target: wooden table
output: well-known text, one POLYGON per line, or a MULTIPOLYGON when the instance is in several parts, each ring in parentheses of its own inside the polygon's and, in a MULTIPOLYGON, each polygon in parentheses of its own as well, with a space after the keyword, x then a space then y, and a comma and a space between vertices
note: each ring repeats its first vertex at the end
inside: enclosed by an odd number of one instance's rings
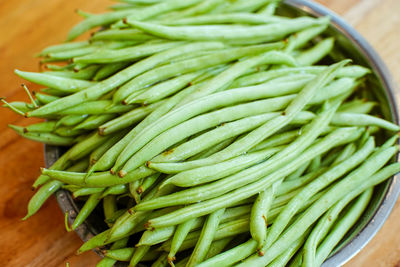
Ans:
MULTIPOLYGON (((63 216, 54 199, 49 200, 38 213, 27 221, 20 220, 25 214, 27 202, 33 193, 29 187, 39 173, 39 167, 44 165, 43 158, 43 145, 23 139, 7 128, 7 124, 27 125, 35 119, 24 119, 5 109, 1 109, 0 122, 0 242, 0 266, 65 266, 65 262, 70 262, 70 266, 94 266, 99 257, 92 252, 79 256, 73 255, 82 241, 73 233, 68 233, 64 230, 63 216)), ((8 1, 2 0, 0 4, 0 95, 11 100, 28 100, 20 85, 22 80, 12 73, 15 68, 31 71, 38 70, 38 60, 33 58, 34 54, 46 46, 63 41, 69 28, 81 19, 73 12, 77 8, 96 13, 103 11, 112 2, 104 0, 91 1, 73 0, 66 1, 60 0, 30 0, 8 1)), ((340 14, 365 36, 381 55, 391 71, 397 84, 400 84, 400 0, 318 0, 323 4, 340 14)), ((400 266, 400 203, 398 202, 388 221, 368 246, 351 261, 347 266, 400 266)), ((36 85, 28 84, 31 90, 37 89, 36 85)))

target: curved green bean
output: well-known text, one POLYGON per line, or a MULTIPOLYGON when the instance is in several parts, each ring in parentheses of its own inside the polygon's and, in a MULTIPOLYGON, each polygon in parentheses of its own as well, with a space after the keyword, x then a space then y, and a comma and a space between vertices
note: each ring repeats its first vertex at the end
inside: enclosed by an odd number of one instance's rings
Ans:
POLYGON ((204 225, 201 231, 200 235, 186 266, 194 266, 203 261, 207 255, 211 244, 213 240, 219 224, 222 216, 225 211, 225 207, 221 209, 216 211, 210 214, 205 221, 204 225))
POLYGON ((218 25, 196 26, 166 26, 144 22, 141 22, 136 19, 127 18, 126 23, 147 33, 167 39, 180 40, 189 40, 193 41, 200 40, 210 40, 233 41, 244 41, 247 43, 258 43, 278 40, 281 39, 287 35, 312 26, 320 24, 325 18, 318 20, 312 19, 307 17, 303 17, 271 24, 255 26, 218 25))

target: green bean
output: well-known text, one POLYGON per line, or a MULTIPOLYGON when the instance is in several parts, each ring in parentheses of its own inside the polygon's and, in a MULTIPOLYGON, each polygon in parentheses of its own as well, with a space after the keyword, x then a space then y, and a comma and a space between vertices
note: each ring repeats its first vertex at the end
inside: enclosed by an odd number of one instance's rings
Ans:
POLYGON ((144 178, 142 183, 136 190, 139 195, 141 195, 154 185, 157 181, 161 173, 156 173, 154 174, 144 178))
POLYGON ((139 193, 137 191, 142 181, 140 180, 136 180, 136 181, 129 183, 129 191, 131 195, 134 199, 136 203, 140 203, 141 201, 141 197, 139 193))
POLYGON ((82 122, 77 125, 72 129, 76 130, 91 130, 96 129, 101 125, 115 118, 116 115, 114 114, 104 114, 102 115, 92 115, 87 118, 82 122))
MULTIPOLYGON (((23 128, 23 132, 52 132, 56 124, 56 121, 45 121, 47 122, 42 122, 34 124, 29 125, 23 128)), ((11 128, 11 125, 10 126, 11 128)))
POLYGON ((83 196, 91 195, 93 194, 100 193, 104 191, 104 188, 82 188, 78 190, 77 190, 73 193, 73 197, 76 198, 83 196))
POLYGON ((229 237, 227 238, 222 239, 212 242, 212 243, 205 258, 206 259, 213 257, 216 255, 218 255, 228 244, 229 243, 232 241, 233 237, 229 237))
MULTIPOLYGON (((322 72, 327 66, 304 66, 302 67, 298 67, 290 68, 292 67, 271 70, 258 72, 241 77, 236 80, 231 84, 230 88, 236 88, 246 86, 253 85, 265 82, 278 77, 283 77, 287 75, 299 74, 300 73, 314 74, 318 74, 322 72)), ((370 70, 360 66, 354 65, 352 66, 346 66, 341 69, 337 71, 337 77, 344 78, 342 77, 355 78, 359 78, 365 75, 370 72, 370 70)))
POLYGON ((94 45, 90 45, 90 46, 83 48, 69 50, 65 51, 50 53, 46 56, 47 57, 41 61, 44 62, 50 62, 65 61, 71 59, 75 57, 83 56, 92 53, 94 53, 100 49, 98 46, 94 45))
POLYGON ((71 127, 63 126, 61 126, 54 129, 53 133, 58 135, 62 137, 76 137, 81 136, 85 133, 87 133, 87 131, 82 129, 75 129, 71 127))
POLYGON ((38 101, 42 104, 47 104, 60 98, 56 96, 54 96, 48 95, 36 92, 34 92, 34 95, 38 101))
POLYGON ((38 55, 39 56, 44 56, 48 54, 48 53, 65 51, 68 50, 82 48, 89 46, 91 44, 87 41, 82 41, 78 42, 73 42, 65 43, 49 46, 42 50, 38 55))
POLYGON ((206 149, 193 156, 189 158, 189 160, 193 160, 207 157, 223 149, 233 142, 235 139, 235 137, 231 137, 219 143, 208 149, 206 149))
POLYGON ((131 260, 130 258, 130 262, 128 266, 129 267, 133 267, 137 265, 142 259, 149 250, 151 248, 148 246, 141 246, 137 248, 136 248, 133 253, 131 260))
POLYGON ((85 120, 88 116, 87 114, 82 114, 84 115, 68 115, 64 116, 60 119, 57 122, 56 128, 57 127, 61 125, 68 126, 73 126, 80 123, 81 122, 85 120))
POLYGON ((62 188, 69 191, 73 193, 74 192, 80 189, 81 189, 81 187, 73 185, 63 185, 62 188))
POLYGON ((351 113, 359 113, 366 114, 370 112, 376 105, 377 107, 377 103, 372 101, 368 101, 360 99, 356 99, 354 100, 353 100, 343 104, 339 109, 340 112, 351 113))
POLYGON ((263 14, 272 16, 275 12, 275 10, 277 7, 279 3, 279 0, 277 1, 275 1, 268 3, 258 11, 256 12, 259 14, 263 14))
POLYGON ((87 158, 82 158, 84 159, 79 159, 79 160, 75 162, 76 163, 67 169, 67 170, 73 172, 79 172, 87 170, 88 166, 89 166, 89 162, 87 158))
POLYGON ((53 88, 68 93, 78 92, 79 90, 84 89, 93 85, 95 83, 88 81, 82 80, 69 78, 59 77, 47 74, 42 73, 28 72, 17 70, 15 70, 15 74, 16 74, 22 78, 35 83, 53 88))
MULTIPOLYGON (((110 226, 108 227, 112 227, 112 225, 127 211, 127 209, 119 209, 121 210, 116 210, 113 214, 112 216, 105 220, 105 222, 110 226)), ((112 196, 114 195, 109 195, 112 196)))
POLYGON ((92 165, 95 164, 98 160, 103 154, 123 137, 126 133, 126 131, 122 131, 118 133, 117 133, 107 140, 101 144, 97 145, 99 146, 91 152, 89 161, 91 166, 92 165))
POLYGON ((196 26, 166 26, 144 22, 141 22, 136 19, 132 19, 128 18, 126 21, 129 25, 156 36, 168 39, 179 40, 209 40, 232 41, 244 41, 248 44, 250 40, 253 43, 258 43, 278 40, 287 35, 293 33, 311 26, 320 24, 325 18, 317 20, 306 17, 302 17, 280 22, 257 26, 218 25, 196 26))
POLYGON ((201 231, 200 235, 193 251, 186 266, 194 266, 203 261, 206 257, 210 246, 213 240, 222 216, 225 211, 225 207, 212 213, 208 216, 201 231))
POLYGON ((300 253, 303 251, 298 251, 294 256, 289 263, 289 266, 287 267, 294 267, 301 266, 303 261, 303 253, 300 253))
POLYGON ((268 214, 270 209, 278 187, 282 183, 283 179, 277 181, 265 190, 260 192, 251 210, 250 223, 250 232, 253 239, 257 241, 259 253, 261 256, 264 255, 264 251, 261 250, 264 245, 266 241, 267 234, 267 230, 269 218, 268 214))
POLYGON ((79 142, 81 138, 85 138, 84 137, 87 132, 86 130, 78 129, 73 129, 72 127, 64 126, 60 126, 56 128, 55 128, 53 132, 53 133, 63 137, 75 137, 75 141, 78 142, 79 142))
POLYGON ((112 23, 129 15, 132 14, 132 10, 120 10, 122 11, 117 11, 98 15, 94 15, 89 18, 86 19, 75 26, 71 29, 68 35, 67 40, 68 41, 70 41, 74 39, 83 33, 92 28, 98 26, 106 25, 112 23))
POLYGON ((223 2, 225 0, 205 0, 193 6, 181 11, 176 11, 169 14, 165 14, 164 16, 160 16, 161 22, 162 20, 163 22, 165 17, 165 21, 173 19, 173 20, 181 18, 188 17, 195 15, 206 13, 210 11, 223 2))
POLYGON ((164 82, 159 83, 149 88, 143 93, 132 98, 128 96, 127 101, 129 103, 142 103, 146 104, 153 103, 170 95, 182 89, 192 82, 195 78, 202 74, 201 72, 196 72, 194 73, 190 73, 180 76, 171 79, 164 82))
POLYGON ((267 3, 271 2, 271 0, 255 0, 250 2, 248 1, 243 0, 239 0, 232 3, 232 4, 227 7, 227 11, 233 12, 236 11, 242 11, 251 12, 255 11, 267 3))
POLYGON ((310 164, 307 169, 306 172, 309 173, 307 172, 312 172, 318 170, 321 164, 321 156, 319 156, 315 157, 315 158, 311 160, 310 164))
POLYGON ((365 176, 371 173, 374 173, 382 167, 392 156, 396 152, 397 148, 391 147, 392 148, 379 149, 370 156, 362 165, 336 184, 318 200, 309 207, 291 226, 273 245, 268 248, 268 253, 263 257, 251 256, 244 261, 241 265, 247 265, 259 264, 266 265, 273 260, 295 240, 301 235, 302 231, 298 229, 306 229, 313 223, 328 209, 339 200, 350 192, 363 186, 366 182, 365 176))
POLYGON ((118 210, 116 201, 116 197, 113 195, 109 195, 103 198, 103 208, 104 216, 105 220, 103 221, 107 222, 110 227, 112 224, 108 222, 118 210))
MULTIPOLYGON (((68 92, 52 88, 45 88, 41 89, 41 91, 42 92, 49 95, 61 97, 64 97, 69 95, 73 93, 69 92, 68 92)), ((35 74, 37 74, 36 72, 35 74)))
POLYGON ((109 7, 110 9, 114 10, 118 10, 131 9, 144 7, 142 5, 138 5, 130 4, 118 3, 120 4, 115 4, 109 7))
MULTIPOLYGON (((126 148, 120 153, 114 167, 122 166, 134 153, 140 149, 153 138, 166 129, 170 128, 192 117, 218 107, 226 106, 246 101, 254 100, 273 95, 284 90, 293 90, 301 87, 305 82, 293 82, 288 84, 288 83, 277 84, 271 83, 270 85, 260 86, 256 88, 251 87, 247 88, 234 89, 213 94, 191 102, 180 107, 166 114, 150 124, 146 127, 130 141, 126 148)), ((280 106, 278 99, 271 99, 269 102, 271 107, 280 106)), ((291 96, 279 98, 287 103, 287 102, 291 100, 291 96)))
POLYGON ((288 181, 292 181, 298 179, 309 167, 311 163, 311 161, 305 163, 296 170, 286 177, 287 182, 288 181))
MULTIPOLYGON (((120 261, 130 261, 130 260, 134 254, 137 249, 138 248, 134 248, 128 247, 127 248, 123 248, 112 250, 108 250, 105 255, 106 256, 114 259, 120 261)), ((158 257, 159 253, 153 251, 149 251, 145 252, 143 250, 144 255, 143 255, 141 260, 144 261, 150 261, 155 259, 158 257)))
POLYGON ((168 265, 167 257, 168 253, 164 252, 165 253, 161 253, 159 257, 151 266, 152 267, 167 267, 168 265))
POLYGON ((308 230, 306 231, 305 231, 303 235, 289 246, 283 253, 268 265, 270 267, 286 267, 289 261, 300 248, 303 244, 306 238, 310 231, 308 230))
MULTIPOLYGON (((153 69, 133 79, 118 89, 114 95, 113 98, 115 104, 121 102, 132 93, 154 83, 174 76, 192 72, 215 66, 229 62, 245 56, 255 55, 281 46, 283 43, 272 43, 270 44, 258 45, 245 47, 233 48, 229 48, 218 51, 211 54, 176 62, 153 69)), ((225 45, 220 44, 219 49, 225 45)), ((195 51, 201 50, 199 49, 195 51)))
POLYGON ((78 79, 87 80, 91 80, 99 69, 100 69, 101 66, 99 65, 92 65, 90 66, 77 72, 71 71, 65 70, 67 71, 59 71, 43 72, 43 73, 55 76, 63 77, 68 78, 78 79))
POLYGON ((307 66, 312 65, 316 63, 326 56, 333 48, 334 44, 334 38, 327 38, 319 42, 313 47, 301 52, 296 58, 299 65, 303 66, 307 66))
MULTIPOLYGON (((355 144, 353 143, 349 143, 351 144, 346 145, 343 149, 337 156, 335 160, 331 163, 331 166, 337 165, 339 163, 346 160, 356 152, 357 148, 355 144)), ((365 141, 367 141, 366 139, 365 141)))
POLYGON ((307 43, 320 34, 325 31, 329 24, 330 20, 331 19, 327 19, 323 22, 325 23, 320 23, 320 25, 313 26, 300 31, 288 37, 288 44, 286 48, 285 49, 286 52, 292 52, 297 49, 304 47, 307 43))
POLYGON ((227 24, 233 23, 246 24, 262 24, 275 23, 289 20, 287 18, 274 16, 265 16, 257 14, 247 13, 225 13, 223 14, 210 14, 192 17, 188 17, 167 21, 161 21, 161 24, 176 26, 183 25, 183 26, 188 25, 227 24))
POLYGON ((65 183, 76 185, 84 187, 107 187, 122 184, 126 184, 135 181, 153 174, 157 172, 150 169, 144 167, 132 172, 123 178, 119 178, 109 172, 97 172, 87 177, 87 173, 70 172, 45 169, 42 170, 42 174, 49 176, 54 179, 61 181, 65 183))
POLYGON ((27 215, 22 219, 25 220, 36 213, 47 199, 54 193, 59 189, 61 188, 62 184, 62 182, 58 181, 48 181, 48 182, 42 185, 39 189, 31 198, 28 204, 28 210, 27 215))
MULTIPOLYGON (((223 150, 207 158, 190 162, 180 163, 183 165, 188 165, 192 168, 207 165, 214 163, 223 161, 245 152, 246 152, 259 143, 259 142, 273 134, 281 128, 289 124, 296 114, 301 111, 304 107, 313 97, 316 93, 316 91, 321 89, 328 81, 334 78, 336 70, 345 64, 344 62, 333 65, 307 84, 286 108, 282 115, 268 121, 258 128, 252 131, 247 135, 229 146, 223 150)), ((232 97, 234 91, 240 92, 240 89, 235 90, 233 89, 226 91, 231 93, 232 97)), ((252 90, 253 94, 256 90, 252 90)), ((192 108, 194 105, 192 101, 192 108)), ((201 100, 207 99, 206 97, 201 100)), ((211 101, 207 102, 211 104, 211 101)), ((226 92, 222 92, 221 94, 226 92)), ((247 97, 249 97, 249 93, 247 97)))
POLYGON ((112 195, 120 195, 125 193, 128 192, 128 186, 124 184, 120 184, 118 185, 114 185, 116 186, 109 187, 106 189, 104 191, 100 196, 99 198, 104 198, 105 196, 112 195))
POLYGON ((99 63, 103 64, 108 63, 113 63, 125 61, 130 61, 145 57, 164 51, 164 50, 174 48, 184 43, 180 42, 158 42, 154 43, 150 42, 139 45, 120 49, 115 50, 113 49, 102 49, 100 54, 96 52, 90 54, 79 57, 74 57, 73 61, 77 63, 99 63))
POLYGON ((96 235, 87 241, 78 249, 77 254, 80 254, 86 251, 93 249, 97 247, 103 246, 110 243, 123 239, 124 238, 120 238, 116 240, 109 241, 108 234, 109 236, 110 230, 111 229, 108 229, 96 235))
POLYGON ((111 76, 120 71, 133 64, 132 62, 118 62, 120 63, 107 64, 102 66, 96 73, 93 78, 93 81, 100 81, 111 76))
POLYGON ((299 130, 292 130, 294 131, 289 131, 280 133, 270 137, 261 142, 249 151, 250 152, 256 152, 262 150, 266 148, 270 148, 276 146, 284 145, 291 142, 297 138, 301 133, 299 130))
POLYGON ((157 65, 166 62, 170 59, 182 54, 189 53, 201 50, 216 49, 224 47, 223 44, 215 42, 202 42, 200 43, 193 43, 177 47, 154 55, 138 62, 121 71, 107 79, 96 84, 82 91, 48 104, 27 114, 29 116, 38 116, 50 113, 59 112, 59 111, 85 102, 90 100, 94 100, 107 93, 136 76, 144 72, 153 68, 157 65))
POLYGON ((300 205, 314 194, 345 174, 364 161, 370 154, 373 150, 375 146, 372 136, 363 146, 362 148, 350 157, 345 160, 337 165, 333 166, 320 176, 302 189, 302 191, 293 199, 289 203, 281 214, 280 214, 269 232, 266 244, 271 246, 287 226, 288 224, 300 205))
POLYGON ((332 121, 333 124, 345 126, 377 126, 384 129, 391 131, 395 131, 396 132, 400 130, 400 127, 397 125, 388 121, 370 115, 353 113, 338 112, 335 116, 332 121))
POLYGON ((106 29, 108 30, 99 31, 94 33, 94 34, 91 38, 91 40, 95 41, 100 40, 111 40, 115 41, 122 40, 129 40, 142 42, 150 40, 156 38, 152 36, 147 34, 146 34, 139 30, 135 29, 106 29))
POLYGON ((248 255, 249 255, 255 251, 257 247, 257 241, 250 239, 250 240, 232 249, 231 249, 203 262, 198 265, 199 267, 214 266, 218 266, 229 265, 226 263, 228 258, 231 263, 232 264, 244 258, 248 255))
POLYGON ((9 124, 9 128, 10 127, 16 131, 19 135, 27 139, 43 143, 50 145, 63 146, 70 146, 75 143, 74 138, 61 136, 52 133, 46 132, 25 132, 23 131, 24 127, 10 126, 9 124))
POLYGON ((87 114, 92 115, 107 114, 120 113, 124 113, 133 109, 135 106, 122 105, 118 105, 114 106, 108 109, 106 108, 110 106, 111 100, 98 100, 96 101, 89 101, 66 109, 58 112, 58 114, 63 115, 78 115, 87 114))
MULTIPOLYGON (((117 261, 113 259, 109 258, 105 256, 102 260, 97 263, 96 267, 113 267, 114 265, 117 261)), ((128 238, 124 238, 115 242, 111 247, 111 250, 114 250, 122 248, 126 246, 128 241, 128 238)))
POLYGON ((182 224, 178 225, 171 241, 169 253, 167 258, 169 263, 171 263, 176 260, 175 255, 179 250, 182 244, 196 221, 196 218, 183 222, 182 224))
POLYGON ((71 227, 74 230, 83 223, 95 208, 100 201, 101 199, 99 198, 102 192, 98 192, 91 195, 80 210, 71 227))
POLYGON ((132 110, 126 113, 99 126, 99 133, 102 135, 107 135, 125 129, 138 122, 162 105, 163 105, 164 101, 160 101, 155 103, 148 106, 139 107, 132 110))
POLYGON ((282 149, 282 147, 274 147, 263 150, 236 157, 230 160, 225 161, 218 164, 201 167, 182 172, 179 173, 171 177, 164 182, 163 185, 171 183, 177 186, 184 187, 189 187, 197 185, 202 184, 222 178, 265 160, 270 157, 274 154, 282 149))
MULTIPOLYGON (((306 241, 304 245, 303 251, 303 264, 313 264, 308 266, 316 266, 315 258, 315 254, 319 243, 326 235, 331 227, 337 219, 340 213, 350 201, 357 197, 351 194, 339 201, 327 211, 325 215, 321 218, 311 232, 306 241)), ((352 206, 364 205, 368 204, 371 198, 373 191, 372 187, 361 195, 352 206)), ((364 209, 360 210, 363 211, 364 209)))
MULTIPOLYGON (((148 230, 143 233, 138 243, 138 246, 145 245, 149 245, 149 246, 161 243, 169 239, 174 236, 174 233, 177 227, 173 226, 169 226, 171 227, 165 227, 152 230, 148 230)), ((197 228, 205 221, 201 218, 196 218, 194 222, 193 223, 193 228, 197 228)))
POLYGON ((105 256, 113 259, 119 261, 130 261, 134 253, 135 249, 136 248, 129 247, 125 247, 127 248, 123 248, 112 250, 107 250, 105 254, 105 256))
POLYGON ((73 70, 74 64, 72 63, 67 63, 69 64, 61 65, 51 64, 47 64, 46 63, 45 68, 50 70, 53 71, 62 71, 73 70))
POLYGON ((6 102, 3 98, 0 98, 0 101, 4 103, 3 106, 4 107, 8 108, 19 115, 24 116, 25 116, 26 112, 31 111, 32 109, 28 103, 15 101, 11 103, 6 102))
POLYGON ((294 190, 304 186, 304 185, 318 177, 321 174, 327 170, 323 167, 317 170, 306 174, 300 177, 298 177, 294 179, 287 179, 290 177, 288 176, 278 189, 277 191, 277 195, 283 195, 294 190))
POLYGON ((101 136, 96 133, 93 133, 89 135, 83 140, 78 143, 67 152, 66 152, 68 156, 68 159, 72 160, 76 160, 88 155, 102 143, 106 141, 111 137, 109 136, 101 136))
MULTIPOLYGON (((49 168, 51 170, 64 170, 70 166, 71 164, 71 160, 70 162, 68 153, 65 153, 55 161, 49 168)), ((41 185, 44 184, 50 180, 50 177, 42 174, 37 178, 32 186, 35 189, 41 185)))
MULTIPOLYGON (((225 195, 215 194, 220 196, 213 199, 190 205, 164 216, 153 219, 148 222, 148 227, 159 227, 178 224, 183 220, 207 214, 217 209, 226 206, 227 202, 232 203, 251 196, 270 185, 275 181, 285 176, 290 173, 306 161, 343 142, 348 141, 352 141, 359 136, 357 129, 351 128, 343 128, 335 131, 314 144, 303 153, 302 157, 298 157, 293 160, 282 168, 267 176, 263 175, 264 167, 265 164, 258 164, 256 168, 258 173, 247 176, 241 176, 245 173, 252 173, 252 168, 248 169, 228 178, 212 183, 206 187, 207 189, 214 186, 219 188, 216 190, 208 191, 206 196, 201 196, 202 200, 210 197, 211 193, 215 193, 219 190, 223 191, 225 195), (229 181, 229 187, 226 186, 222 187, 220 186, 229 181), (241 188, 234 190, 233 189, 237 188, 240 183, 241 188), (229 190, 233 190, 232 192, 226 193, 229 190), (242 184, 248 184, 245 186, 242 184)), ((134 208, 138 210, 144 209, 146 202, 142 202, 134 208)), ((188 197, 185 197, 185 202, 192 202, 192 200, 188 201, 188 197)), ((198 188, 204 189, 205 186, 203 186, 198 188)), ((177 205, 176 200, 173 205, 177 205)))

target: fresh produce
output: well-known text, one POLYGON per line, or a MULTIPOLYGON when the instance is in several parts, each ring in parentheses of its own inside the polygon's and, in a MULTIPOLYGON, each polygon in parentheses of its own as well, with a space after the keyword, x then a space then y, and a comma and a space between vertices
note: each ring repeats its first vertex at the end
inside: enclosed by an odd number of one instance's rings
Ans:
POLYGON ((381 107, 367 78, 372 74, 368 68, 355 64, 338 52, 334 39, 325 33, 330 18, 294 17, 277 16, 274 11, 280 4, 275 0, 124 0, 103 14, 90 14, 78 11, 85 19, 71 30, 65 43, 48 47, 38 54, 47 70, 39 73, 16 70, 16 75, 45 87, 32 95, 27 87, 23 87, 30 97, 31 103, 2 101, 4 106, 24 116, 42 118, 46 121, 23 127, 10 125, 20 136, 50 145, 67 147, 65 152, 53 165, 43 169, 33 186, 38 190, 30 201, 25 219, 33 215, 54 192, 61 189, 70 191, 73 197, 83 204, 76 218, 66 214, 66 230, 76 230, 94 213, 104 217, 103 231, 82 245, 78 253, 101 247, 104 257, 96 266, 112 266, 118 261, 127 261, 130 267, 142 263, 148 266, 225 266, 237 264, 243 266, 321 265, 362 215, 374 193, 374 187, 400 171, 400 163, 389 163, 398 151, 397 142, 399 126, 381 117, 381 107), (79 35, 98 26, 88 41, 72 41, 79 35))

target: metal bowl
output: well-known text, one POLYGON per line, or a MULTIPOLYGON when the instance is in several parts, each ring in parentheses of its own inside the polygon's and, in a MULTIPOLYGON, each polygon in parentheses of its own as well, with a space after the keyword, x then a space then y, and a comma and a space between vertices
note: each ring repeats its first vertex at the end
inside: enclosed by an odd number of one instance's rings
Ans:
MULTIPOLYGON (((383 117, 399 124, 399 115, 394 95, 395 91, 395 87, 387 68, 379 56, 363 37, 353 28, 336 14, 323 6, 311 1, 305 0, 286 0, 282 6, 278 9, 278 13, 294 16, 307 14, 313 16, 327 16, 331 17, 331 25, 327 31, 327 35, 334 36, 336 40, 337 53, 353 59, 354 63, 369 67, 373 70, 373 75, 369 75, 368 84, 375 89, 371 91, 381 104, 380 106, 383 117)), ((340 266, 347 262, 365 246, 369 242, 382 226, 388 217, 397 200, 400 190, 400 186, 399 175, 397 175, 375 188, 374 195, 367 209, 357 223, 343 239, 328 259, 324 262, 323 266, 340 266)), ((93 213, 76 231, 82 240, 86 241, 98 233, 106 229, 100 218, 96 218, 96 213, 93 213)), ((79 211, 79 203, 75 202, 68 191, 64 190, 60 190, 56 192, 57 201, 63 212, 69 212, 69 218, 71 224, 79 211)), ((45 158, 46 166, 51 166, 62 153, 60 148, 52 146, 45 146, 45 158)), ((98 255, 102 255, 98 250, 98 255)))

